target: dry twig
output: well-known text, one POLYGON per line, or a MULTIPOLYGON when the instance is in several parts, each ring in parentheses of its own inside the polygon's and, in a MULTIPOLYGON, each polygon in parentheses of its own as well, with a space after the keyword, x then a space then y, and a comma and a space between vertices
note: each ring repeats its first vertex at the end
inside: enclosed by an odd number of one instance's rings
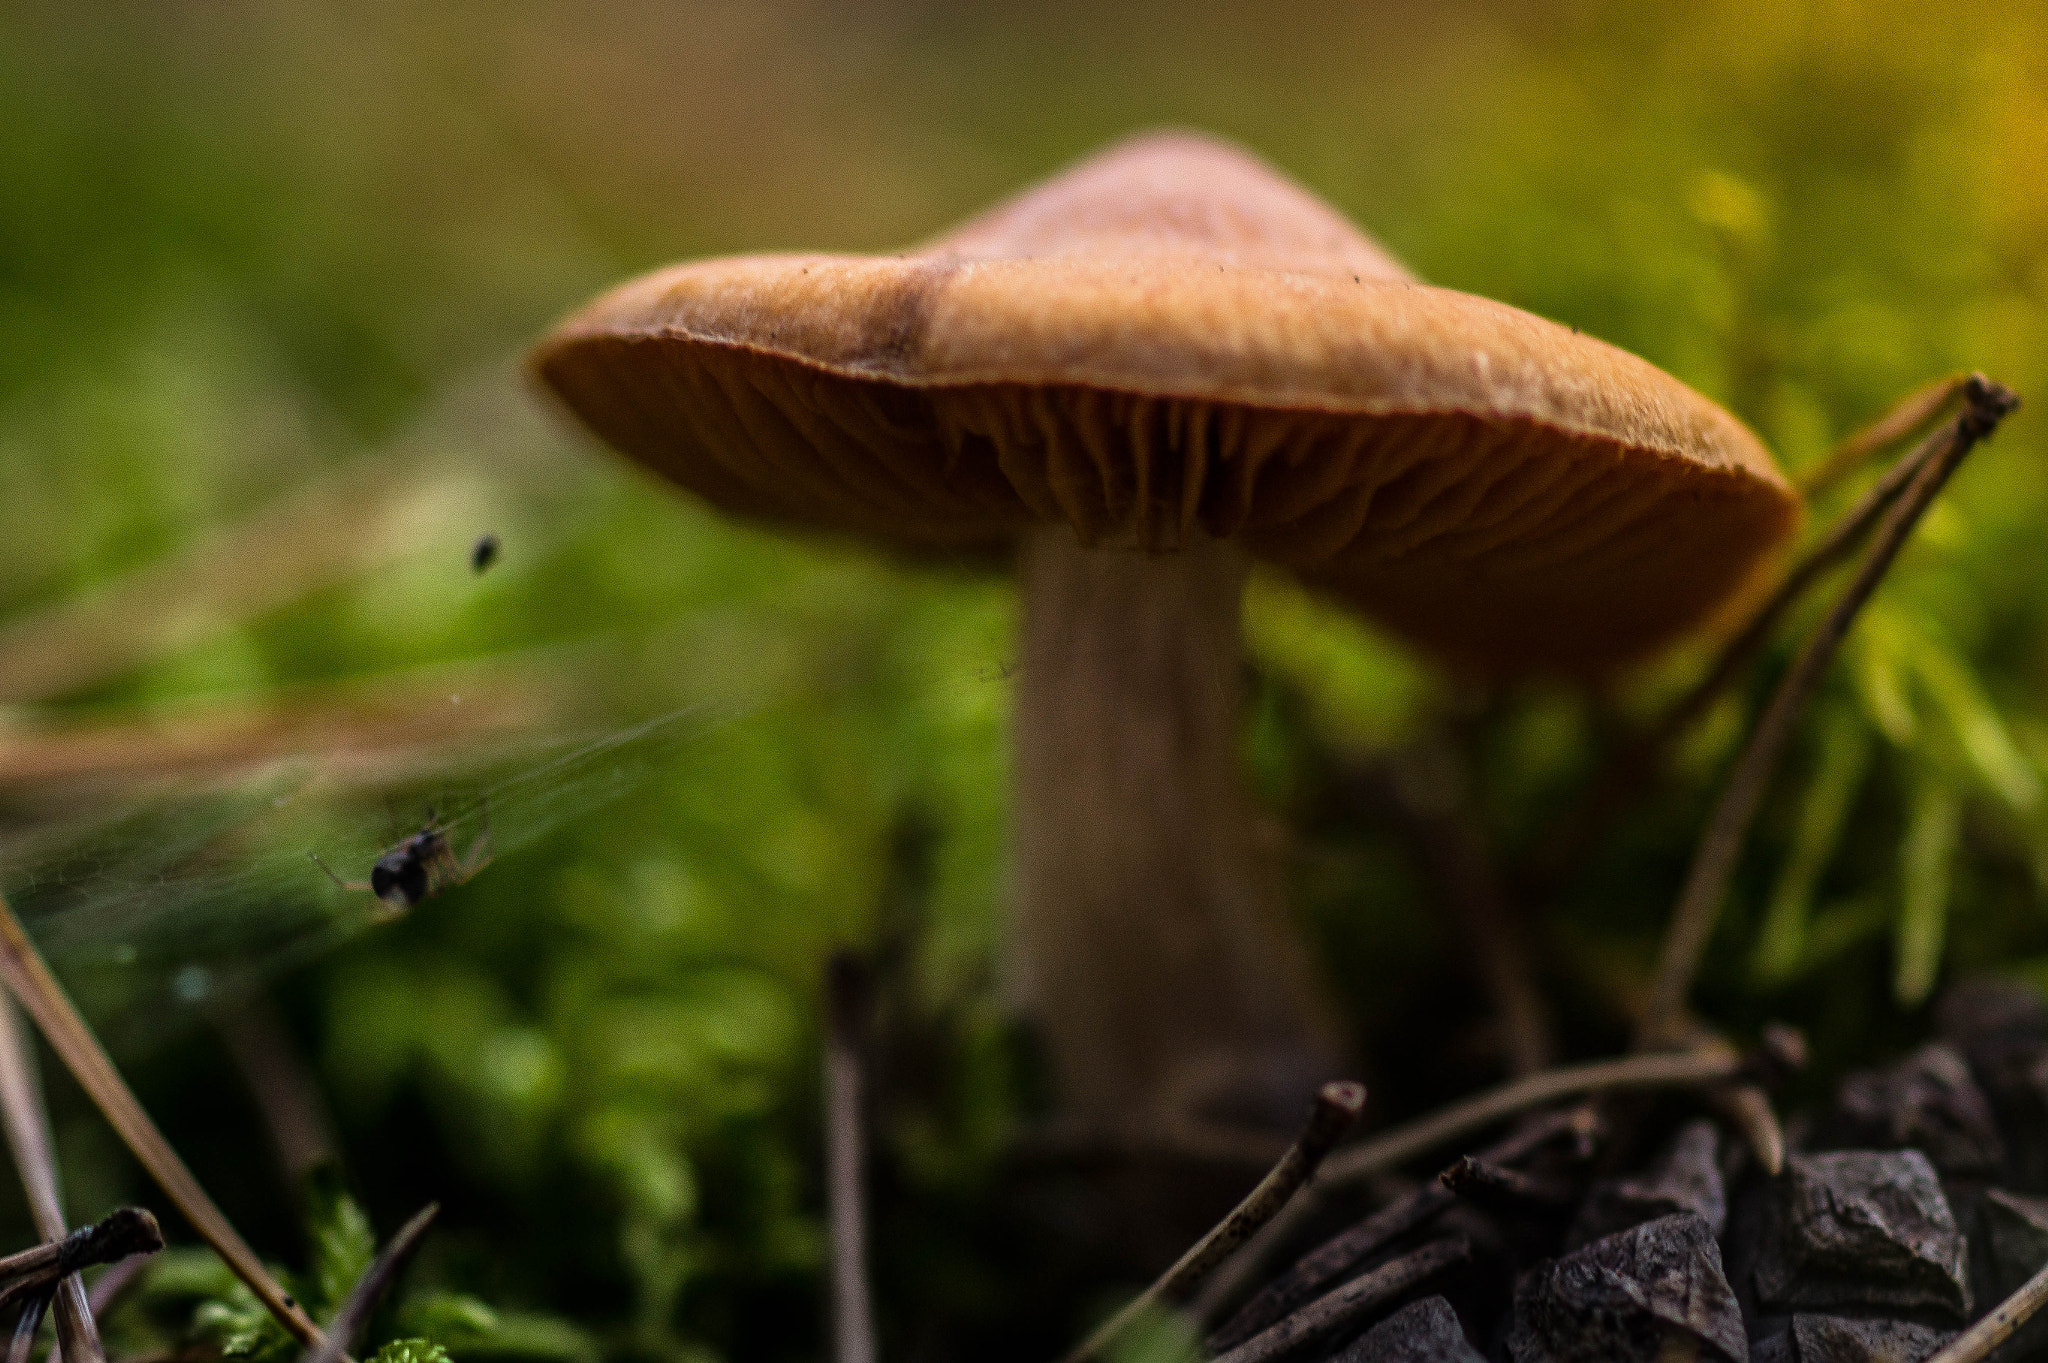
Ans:
POLYGON ((1483 1157, 1465 1156, 1438 1174, 1438 1183, 1456 1196, 1490 1212, 1511 1216, 1560 1216, 1577 1204, 1579 1189, 1561 1180, 1539 1177, 1483 1157))
MULTIPOLYGON (((1739 677, 1784 616, 1823 576, 1860 546, 1871 528, 1936 448, 1934 442, 1923 442, 1896 461, 1808 550, 1723 645, 1705 674, 1636 735, 1617 745, 1601 773, 1588 785, 1554 835, 1544 839, 1535 864, 1523 868, 1521 879, 1535 885, 1549 884, 1577 862, 1628 800, 1650 782, 1672 746, 1739 677)), ((1876 454, 1920 430, 1953 401, 1968 379, 1959 375, 1936 380, 1899 401, 1880 418, 1844 440, 1800 486, 1811 500, 1876 454)))
POLYGON ((1731 685, 1791 608, 1829 571, 1847 559, 1864 541, 1885 512, 1938 450, 1941 442, 1931 440, 1923 442, 1897 460, 1788 572, 1773 591, 1751 614, 1741 629, 1724 643, 1711 669, 1653 724, 1639 746, 1638 766, 1657 759, 1731 685))
POLYGON ((83 1227, 54 1242, 46 1242, 0 1259, 0 1311, 33 1298, 47 1299, 60 1281, 96 1264, 113 1263, 134 1256, 154 1253, 164 1247, 161 1232, 154 1217, 143 1208, 121 1207, 91 1226, 83 1227))
MULTIPOLYGON (((1253 1337, 1310 1300, 1368 1256, 1423 1225, 1454 1203, 1452 1192, 1433 1181, 1392 1202, 1317 1247, 1260 1289, 1206 1342, 1211 1353, 1221 1353, 1253 1337)), ((1210 1320, 1225 1303, 1235 1299, 1285 1236, 1284 1217, 1275 1220, 1212 1278, 1191 1310, 1198 1320, 1210 1320)), ((1495 1163, 1512 1163, 1567 1135, 1590 1136, 1592 1130, 1590 1109, 1539 1115, 1481 1153, 1495 1163)), ((1311 1202, 1305 1197, 1296 1208, 1311 1202)))
POLYGON ((1681 1052, 1632 1056, 1555 1069, 1485 1091, 1333 1155, 1325 1167, 1322 1185, 1327 1190, 1355 1183, 1427 1153, 1459 1137, 1528 1110, 1571 1097, 1619 1089, 1647 1089, 1715 1084, 1743 1076, 1748 1062, 1733 1048, 1718 1044, 1681 1052))
POLYGON ((420 1243, 439 1211, 439 1203, 430 1203, 402 1227, 356 1282, 329 1324, 326 1340, 304 1352, 301 1363, 338 1363, 359 1339, 373 1312, 420 1243))
POLYGON ((1877 587, 1920 518, 1973 447, 1989 435, 2018 404, 2016 395, 1980 375, 1972 375, 1963 386, 1964 406, 1954 419, 1931 435, 1906 488, 1888 508, 1856 574, 1782 680, 1747 739, 1700 840, 1688 877, 1673 913, 1638 1039, 1639 1048, 1665 1044, 1674 1034, 1741 847, 1771 777, 1798 720, 1859 611, 1877 587))
POLYGON ((1801 494, 1809 500, 1817 500, 1879 452, 1915 434, 1942 413, 1953 401, 1971 376, 1957 372, 1930 382, 1904 397, 1875 420, 1840 441, 1829 454, 1798 477, 1797 482, 1801 494))
POLYGON ((1926 1363, 1982 1363, 2048 1302, 2048 1265, 2044 1265, 2039 1272, 1999 1305, 1929 1359, 1926 1363))
MULTIPOLYGON (((62 1241, 70 1230, 63 1212, 61 1192, 46 1112, 16 1020, 12 1001, 0 992, 0 1113, 38 1232, 46 1242, 62 1241)), ((55 1290, 57 1338, 63 1357, 75 1363, 104 1363, 104 1352, 81 1279, 75 1273, 62 1278, 55 1290)))
POLYGON ((52 1292, 38 1295, 25 1302, 17 1319, 7 1356, 7 1363, 30 1363, 36 1338, 41 1322, 54 1295, 54 1287, 52 1292))
POLYGON ((1768 1176, 1775 1176, 1782 1171, 1786 1149, 1786 1138, 1767 1094, 1757 1085, 1740 1084, 1710 1095, 1710 1104, 1721 1118, 1734 1129, 1760 1170, 1768 1176))
POLYGON ((0 898, 0 977, 35 1021, 47 1040, 131 1151, 200 1234, 291 1335, 311 1349, 325 1343, 322 1331, 280 1286, 195 1179, 140 1104, 40 956, 10 907, 0 898))
POLYGON ((1384 1265, 1336 1289, 1276 1323, 1244 1343, 1217 1357, 1212 1363, 1267 1363, 1336 1331, 1405 1294, 1420 1283, 1465 1260, 1470 1254, 1470 1244, 1460 1237, 1435 1242, 1384 1265))
POLYGON ((1228 1293, 1220 1289, 1206 1295, 1209 1306, 1219 1305, 1244 1287, 1250 1273, 1312 1216, 1326 1193, 1357 1183, 1427 1153, 1466 1134, 1530 1110, 1572 1097, 1623 1090, 1694 1086, 1712 1087, 1751 1076, 1760 1062, 1716 1042, 1687 1051, 1644 1054, 1555 1069, 1504 1084, 1336 1153, 1326 1162, 1315 1194, 1296 1201, 1265 1228, 1228 1269, 1228 1293))
POLYGON ((1325 1084, 1316 1098, 1309 1120, 1297 1141, 1246 1198, 1153 1283, 1067 1355, 1063 1363, 1078 1363, 1096 1356, 1144 1312, 1155 1305, 1183 1301, 1227 1257, 1265 1226, 1314 1174, 1330 1149, 1353 1123, 1365 1104, 1365 1089, 1347 1080, 1325 1084))
POLYGON ((47 803, 58 797, 92 791, 128 790, 168 778, 214 783, 246 776, 282 759, 317 754, 321 770, 345 780, 361 780, 361 773, 407 772, 444 757, 450 744, 493 740, 530 731, 566 706, 566 698, 542 661, 523 673, 501 663, 440 667, 371 680, 273 690, 258 698, 238 696, 94 710, 70 719, 14 718, 0 727, 0 784, 11 798, 47 803))

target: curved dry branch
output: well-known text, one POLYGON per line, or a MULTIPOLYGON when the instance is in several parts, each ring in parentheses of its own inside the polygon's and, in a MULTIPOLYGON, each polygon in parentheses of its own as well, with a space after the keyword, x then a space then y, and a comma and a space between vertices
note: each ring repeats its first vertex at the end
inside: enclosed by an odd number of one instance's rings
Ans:
POLYGON ((1152 1284, 1066 1356, 1062 1363, 1079 1363, 1097 1356, 1143 1313, 1155 1305, 1183 1300, 1222 1262, 1266 1225, 1314 1174, 1328 1152, 1362 1112, 1366 1095, 1362 1085, 1343 1080, 1324 1085, 1317 1097, 1309 1119, 1300 1137, 1251 1193, 1152 1284))
POLYGON ((310 1349, 326 1342, 323 1332, 283 1289, 206 1193, 151 1120, 35 948, 10 907, 0 897, 0 978, 32 1017, 47 1040, 133 1154, 210 1245, 289 1333, 310 1349))
POLYGON ((1857 571, 1777 687, 1762 716, 1752 728, 1698 844, 1688 876, 1672 914, 1637 1042, 1640 1049, 1663 1044, 1673 1037, 1748 830, 1798 720, 1861 609, 1879 585, 1921 517, 1965 458, 2019 403, 2013 392, 1977 374, 1963 385, 1964 406, 1954 419, 1932 434, 1907 487, 1889 507, 1857 571))

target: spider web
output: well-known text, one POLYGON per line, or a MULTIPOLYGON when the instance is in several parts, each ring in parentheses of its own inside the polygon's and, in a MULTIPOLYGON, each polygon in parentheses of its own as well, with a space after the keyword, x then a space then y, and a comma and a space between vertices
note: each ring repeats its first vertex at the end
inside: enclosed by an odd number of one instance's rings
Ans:
MULTIPOLYGON (((341 944, 377 921, 385 908, 369 894, 336 886, 311 859, 315 853, 344 880, 365 881, 376 858, 433 820, 462 861, 486 832, 492 862, 644 786, 693 741, 734 715, 694 706, 611 732, 467 752, 437 769, 373 791, 335 789, 312 758, 283 761, 227 790, 187 791, 114 814, 40 824, 0 839, 0 889, 88 1016, 127 1024, 215 1004, 341 944)), ((432 896, 411 912, 432 912, 432 896)))

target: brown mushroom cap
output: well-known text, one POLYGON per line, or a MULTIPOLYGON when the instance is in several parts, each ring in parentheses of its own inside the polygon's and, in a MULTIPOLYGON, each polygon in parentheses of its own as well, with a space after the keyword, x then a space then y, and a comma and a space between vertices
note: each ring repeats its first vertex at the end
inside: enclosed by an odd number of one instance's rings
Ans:
POLYGON ((1330 589, 1433 650, 1474 667, 1598 669, 1641 656, 1706 617, 1795 526, 1799 504, 1759 441, 1731 415, 1641 359, 1506 305, 1421 284, 1332 210, 1242 152, 1201 138, 1159 134, 1116 147, 903 256, 776 255, 715 260, 661 270, 617 288, 568 321, 536 351, 535 372, 600 436, 633 458, 732 512, 938 547, 1004 542, 1034 522, 1068 522, 1086 543, 1171 550, 1196 526, 1330 589))

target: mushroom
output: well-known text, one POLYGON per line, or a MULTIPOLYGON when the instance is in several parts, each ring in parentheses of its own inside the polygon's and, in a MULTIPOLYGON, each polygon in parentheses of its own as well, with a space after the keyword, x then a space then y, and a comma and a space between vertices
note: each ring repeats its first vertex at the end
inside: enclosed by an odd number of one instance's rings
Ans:
POLYGON ((757 255, 684 264, 625 283, 568 319, 533 354, 534 374, 594 431, 625 454, 731 513, 931 549, 1016 548, 1024 611, 1013 737, 1016 967, 1066 1101, 1085 1115, 1289 1110, 1337 1065, 1336 1034, 1240 780, 1241 590, 1254 559, 1287 568, 1454 664, 1494 673, 1538 669, 1600 674, 1641 657, 1708 617, 1794 527, 1798 503, 1762 446, 1735 418, 1649 364, 1594 339, 1496 302, 1423 285, 1338 214, 1246 153, 1201 137, 1161 133, 1120 144, 903 255, 757 255))

